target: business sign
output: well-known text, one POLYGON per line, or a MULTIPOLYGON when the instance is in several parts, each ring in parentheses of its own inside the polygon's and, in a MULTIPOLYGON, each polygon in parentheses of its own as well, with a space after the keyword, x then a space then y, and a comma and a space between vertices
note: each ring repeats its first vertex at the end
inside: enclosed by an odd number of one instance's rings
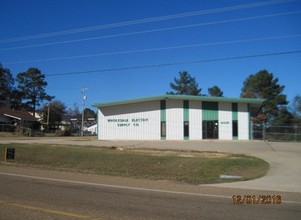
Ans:
POLYGON ((116 124, 117 127, 128 127, 132 126, 134 127, 138 127, 143 123, 149 122, 149 119, 147 118, 131 118, 133 119, 125 118, 117 118, 119 119, 114 118, 111 118, 107 119, 108 124, 109 123, 113 123, 116 124))

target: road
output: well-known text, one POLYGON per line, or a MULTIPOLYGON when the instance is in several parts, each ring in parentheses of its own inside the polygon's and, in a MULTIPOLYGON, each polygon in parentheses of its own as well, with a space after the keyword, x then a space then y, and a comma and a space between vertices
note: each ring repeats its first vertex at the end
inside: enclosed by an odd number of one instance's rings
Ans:
POLYGON ((52 172, 34 169, 30 172, 25 172, 26 168, 19 169, 7 166, 0 166, 0 219, 8 220, 13 219, 81 219, 299 219, 301 215, 301 193, 292 193, 243 190, 195 185, 189 185, 170 182, 166 182, 157 185, 155 180, 151 187, 128 183, 126 179, 109 177, 114 184, 109 184, 105 177, 79 174, 52 172), (265 194, 279 194, 282 198, 282 204, 247 204, 241 205, 233 204, 232 199, 233 194, 252 194, 256 195, 265 194))

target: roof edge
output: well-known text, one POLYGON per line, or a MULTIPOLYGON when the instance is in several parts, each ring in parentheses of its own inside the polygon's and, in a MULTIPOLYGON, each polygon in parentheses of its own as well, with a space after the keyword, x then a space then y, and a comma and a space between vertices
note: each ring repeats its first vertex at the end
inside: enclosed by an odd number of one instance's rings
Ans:
POLYGON ((181 95, 176 95, 166 94, 164 95, 159 95, 155 96, 143 97, 131 99, 119 100, 110 102, 98 103, 92 104, 93 107, 98 107, 96 108, 104 107, 120 105, 137 103, 142 102, 160 100, 166 100, 170 99, 175 100, 189 100, 219 102, 224 102, 241 103, 258 104, 258 105, 265 101, 265 99, 253 98, 233 98, 223 97, 205 96, 201 96, 181 95))

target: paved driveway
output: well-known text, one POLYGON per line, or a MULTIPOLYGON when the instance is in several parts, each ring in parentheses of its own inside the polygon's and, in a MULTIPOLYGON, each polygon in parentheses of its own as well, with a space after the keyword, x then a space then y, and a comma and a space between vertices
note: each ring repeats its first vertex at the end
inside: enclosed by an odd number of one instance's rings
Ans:
POLYGON ((301 193, 301 143, 266 142, 258 141, 98 141, 94 139, 86 138, 28 138, 30 139, 0 140, 0 143, 38 143, 61 144, 66 144, 88 146, 104 146, 109 147, 113 146, 120 147, 149 148, 165 149, 186 150, 209 151, 217 151, 224 152, 241 153, 259 157, 267 161, 270 165, 270 169, 267 175, 261 178, 253 180, 233 183, 211 184, 209 186, 236 188, 262 190, 282 191, 291 192, 297 192, 301 193))

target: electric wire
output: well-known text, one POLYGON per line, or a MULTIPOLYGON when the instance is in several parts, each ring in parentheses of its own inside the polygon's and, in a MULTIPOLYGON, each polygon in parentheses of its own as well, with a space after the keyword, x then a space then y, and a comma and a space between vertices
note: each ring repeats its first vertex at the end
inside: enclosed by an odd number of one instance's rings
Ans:
POLYGON ((123 71, 137 69, 155 68, 159 67, 163 67, 179 65, 192 64, 203 63, 216 62, 225 61, 236 60, 245 59, 256 58, 273 56, 288 55, 297 54, 301 53, 301 50, 295 50, 293 51, 286 51, 270 53, 259 54, 255 54, 242 56, 235 56, 229 57, 217 58, 198 60, 187 61, 179 62, 167 63, 155 64, 136 66, 124 67, 112 68, 100 69, 84 71, 70 72, 48 74, 45 76, 50 77, 60 76, 73 75, 87 74, 96 73, 107 72, 116 71, 123 71))
POLYGON ((5 51, 12 50, 29 48, 38 47, 48 46, 61 44, 72 43, 87 41, 94 40, 117 37, 134 35, 141 34, 151 33, 165 31, 177 30, 182 29, 198 27, 203 26, 221 24, 237 22, 251 20, 257 19, 268 18, 277 16, 281 16, 295 14, 301 13, 301 10, 297 11, 293 11, 289 12, 279 13, 264 15, 247 17, 234 19, 216 21, 203 23, 192 24, 188 25, 163 28, 154 29, 142 31, 131 32, 119 34, 102 36, 96 37, 85 38, 72 40, 62 41, 53 42, 49 43, 37 44, 24 46, 5 48, 0 49, 0 51, 5 51))
POLYGON ((297 1, 295 0, 274 0, 270 1, 262 2, 257 3, 245 4, 227 7, 197 11, 164 16, 154 17, 144 19, 140 19, 115 23, 110 24, 100 25, 89 27, 74 29, 63 31, 52 32, 43 34, 34 35, 19 37, 0 40, 0 44, 14 42, 30 40, 44 38, 67 35, 93 31, 105 29, 114 28, 132 25, 148 23, 161 21, 181 18, 209 14, 230 11, 239 10, 252 8, 268 6, 278 4, 282 4, 297 1))
POLYGON ((242 43, 269 40, 287 39, 290 38, 301 37, 301 34, 296 34, 294 35, 287 35, 271 37, 256 38, 241 40, 221 41, 208 43, 192 44, 186 45, 182 45, 165 47, 151 48, 147 49, 131 50, 123 51, 107 52, 94 54, 90 54, 73 56, 58 57, 41 59, 29 60, 13 61, 4 63, 8 64, 30 63, 32 62, 45 62, 61 60, 88 58, 112 55, 120 55, 127 54, 151 52, 166 50, 178 49, 189 48, 208 46, 220 45, 229 44, 242 43))

